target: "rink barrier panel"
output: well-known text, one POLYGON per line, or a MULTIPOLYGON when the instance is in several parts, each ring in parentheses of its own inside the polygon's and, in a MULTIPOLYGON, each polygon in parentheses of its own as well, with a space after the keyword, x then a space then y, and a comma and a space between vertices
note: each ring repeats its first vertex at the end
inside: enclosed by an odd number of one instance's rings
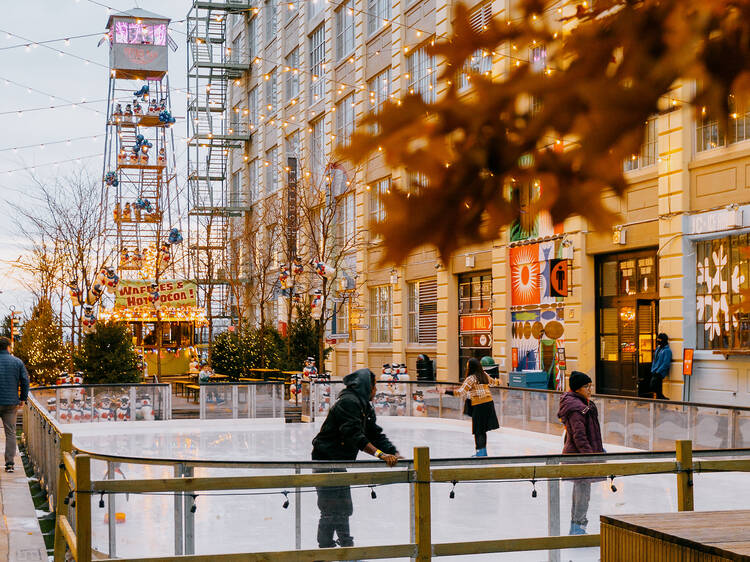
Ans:
MULTIPOLYGON (((601 462, 552 465, 548 463, 529 466, 504 466, 432 469, 427 446, 415 448, 413 464, 404 470, 352 473, 294 474, 277 476, 223 477, 192 478, 192 469, 176 472, 176 478, 140 479, 121 481, 102 480, 90 481, 90 466, 91 458, 119 463, 120 457, 77 452, 73 468, 68 461, 61 463, 61 482, 75 482, 75 537, 68 530, 67 514, 58 512, 56 527, 78 562, 90 562, 92 553, 91 536, 91 496, 100 494, 158 492, 172 492, 188 498, 187 492, 276 488, 285 489, 412 482, 413 488, 414 543, 406 544, 305 550, 207 555, 194 555, 189 535, 194 533, 189 517, 185 519, 185 551, 179 558, 169 556, 119 559, 146 562, 180 560, 193 562, 213 560, 349 560, 353 558, 386 558, 396 556, 410 556, 421 562, 440 556, 591 547, 600 545, 600 535, 554 536, 443 543, 433 544, 431 536, 431 484, 443 482, 503 480, 529 481, 534 479, 577 478, 675 473, 678 492, 678 511, 693 511, 693 472, 736 471, 750 472, 750 459, 693 461, 691 441, 676 441, 675 452, 668 453, 675 459, 665 461, 601 462)), ((64 434, 60 440, 61 456, 65 459, 71 454, 64 449, 70 441, 70 434, 64 434)), ((608 454, 582 456, 607 461, 608 454)), ((568 462, 578 458, 567 455, 568 462)), ((341 463, 317 463, 332 466, 341 463)), ((60 495, 67 489, 61 484, 60 495)), ((750 457, 750 451, 743 452, 750 457)))

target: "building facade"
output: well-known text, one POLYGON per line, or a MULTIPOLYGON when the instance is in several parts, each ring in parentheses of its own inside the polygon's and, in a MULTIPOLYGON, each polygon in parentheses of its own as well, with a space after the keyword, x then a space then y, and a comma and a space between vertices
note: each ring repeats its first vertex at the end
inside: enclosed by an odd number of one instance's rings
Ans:
MULTIPOLYGON (((425 181, 406 170, 388 168, 378 153, 358 170, 336 167, 347 181, 340 194, 349 197, 341 221, 358 235, 347 266, 356 289, 356 304, 365 310, 352 343, 337 342, 326 366, 337 377, 364 365, 377 372, 384 363, 406 363, 414 378, 417 357, 423 353, 436 361, 438 379, 456 381, 467 357, 492 355, 503 374, 515 369, 546 370, 560 383, 573 368, 593 374, 598 392, 637 396, 639 379, 648 375, 656 333, 667 332, 675 360, 664 392, 672 399, 750 406, 750 368, 747 320, 729 312, 750 280, 745 248, 750 222, 750 115, 736 117, 725 139, 714 122, 706 121, 682 100, 690 98, 693 86, 685 83, 675 89, 661 112, 648 121, 642 151, 624 164, 630 188, 622 199, 611 197, 608 203, 621 214, 622 222, 608 232, 594 232, 578 217, 554 226, 546 216, 508 226, 493 242, 462 248, 444 265, 431 247, 412 254, 396 268, 379 266, 383 243, 369 230, 370 222, 386 219, 380 195, 393 187, 416 190, 425 181), (693 375, 683 376, 683 349, 694 349, 693 375)), ((290 157, 300 163, 299 176, 330 174, 335 145, 347 141, 358 121, 386 101, 414 91, 431 100, 441 95, 441 62, 426 53, 424 46, 451 33, 452 3, 435 0, 371 0, 280 2, 273 0, 228 16, 229 49, 250 57, 252 69, 230 85, 231 118, 248 124, 253 137, 247 148, 230 154, 232 185, 257 203, 274 196, 288 180, 290 157)), ((472 23, 480 28, 489 17, 512 18, 510 1, 472 1, 472 23)), ((500 76, 520 55, 477 53, 470 70, 500 76)), ((332 334, 349 332, 347 307, 343 307, 327 328, 332 334)), ((546 53, 541 46, 524 55, 535 68, 544 69, 546 53)), ((528 186, 518 197, 533 197, 538 186, 528 186)), ((458 77, 470 96, 470 76, 458 77)))

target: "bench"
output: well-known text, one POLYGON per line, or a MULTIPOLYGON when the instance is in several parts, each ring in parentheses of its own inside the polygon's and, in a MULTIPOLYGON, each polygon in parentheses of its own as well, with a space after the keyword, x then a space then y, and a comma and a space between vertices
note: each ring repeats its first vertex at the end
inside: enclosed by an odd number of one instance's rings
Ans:
POLYGON ((190 400, 192 394, 194 394, 193 401, 197 402, 199 398, 200 386, 195 384, 186 384, 184 387, 187 394, 188 401, 190 400))

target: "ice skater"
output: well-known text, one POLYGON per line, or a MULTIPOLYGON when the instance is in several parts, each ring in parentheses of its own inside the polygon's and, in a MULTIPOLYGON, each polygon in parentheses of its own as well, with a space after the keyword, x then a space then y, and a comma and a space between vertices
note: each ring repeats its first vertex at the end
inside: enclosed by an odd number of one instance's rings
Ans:
MULTIPOLYGON (((345 386, 330 409, 317 436, 313 440, 312 459, 318 461, 355 461, 360 450, 384 461, 390 467, 395 466, 400 456, 397 449, 376 423, 376 414, 371 403, 376 391, 376 376, 368 369, 360 369, 344 377, 345 386)), ((319 547, 324 548, 353 546, 354 540, 350 533, 349 518, 353 513, 350 486, 317 487, 317 501, 320 512, 317 537, 319 547), (334 532, 338 538, 334 542, 334 532)), ((345 472, 345 469, 329 469, 321 468, 314 472, 345 472)))
POLYGON ((500 381, 488 375, 483 369, 479 360, 475 358, 470 358, 467 363, 464 381, 460 388, 444 390, 445 394, 464 397, 471 402, 469 410, 463 412, 472 417, 472 431, 475 441, 476 452, 474 457, 487 457, 487 432, 500 428, 494 406, 494 402, 489 387, 494 386, 500 386, 500 381))
MULTIPOLYGON (((558 416, 565 427, 565 436, 563 454, 587 454, 604 452, 596 404, 591 400, 592 392, 592 379, 584 373, 574 370, 569 377, 569 385, 570 391, 561 396, 558 416)), ((571 513, 570 535, 586 534, 587 514, 590 499, 591 483, 596 479, 584 478, 574 479, 571 513)))

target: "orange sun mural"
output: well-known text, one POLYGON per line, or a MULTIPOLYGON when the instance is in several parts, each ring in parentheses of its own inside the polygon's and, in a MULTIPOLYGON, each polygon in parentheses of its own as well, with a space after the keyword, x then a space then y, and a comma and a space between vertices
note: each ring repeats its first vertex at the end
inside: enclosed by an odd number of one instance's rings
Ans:
POLYGON ((539 304, 540 300, 540 279, 539 249, 537 243, 510 248, 511 281, 511 302, 512 306, 539 304))

